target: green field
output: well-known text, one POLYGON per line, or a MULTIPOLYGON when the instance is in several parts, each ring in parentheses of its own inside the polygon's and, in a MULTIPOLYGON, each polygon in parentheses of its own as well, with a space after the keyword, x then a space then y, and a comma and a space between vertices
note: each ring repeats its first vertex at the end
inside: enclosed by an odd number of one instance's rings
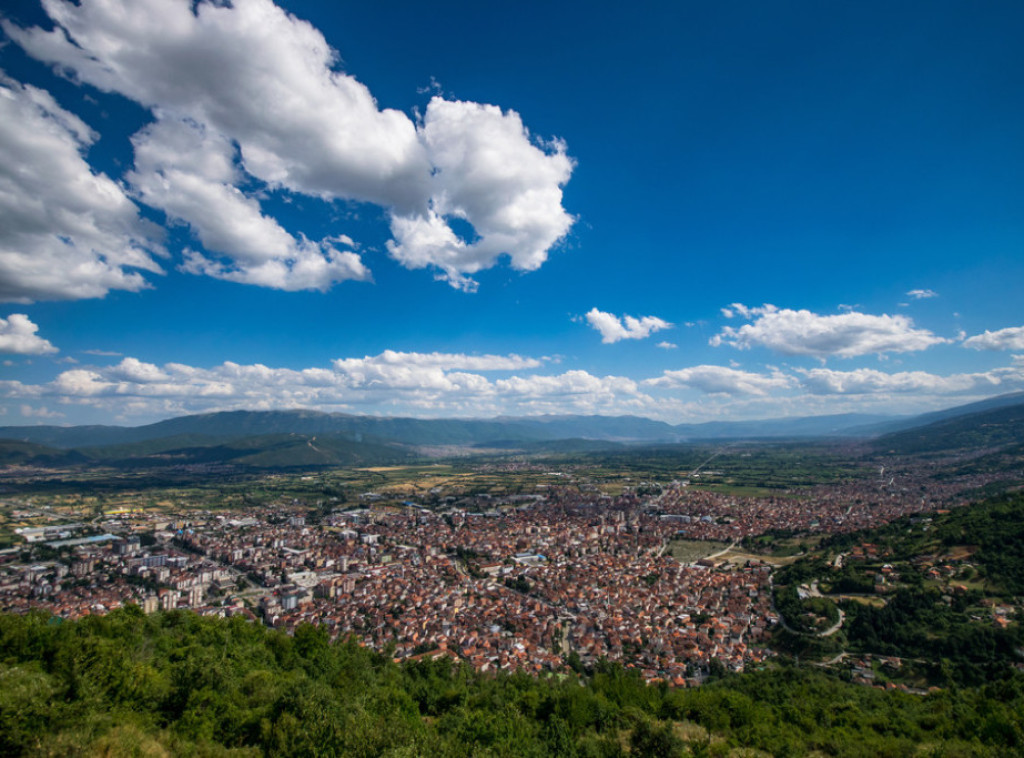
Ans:
POLYGON ((672 540, 666 552, 682 563, 691 563, 719 552, 729 547, 729 543, 714 541, 682 540, 672 540))

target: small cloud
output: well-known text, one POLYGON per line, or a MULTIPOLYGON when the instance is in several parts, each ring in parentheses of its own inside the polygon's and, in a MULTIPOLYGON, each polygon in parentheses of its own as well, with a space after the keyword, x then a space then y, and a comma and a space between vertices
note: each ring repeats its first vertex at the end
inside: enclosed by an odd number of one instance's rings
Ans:
POLYGON ((906 295, 916 300, 933 298, 938 296, 938 293, 930 289, 914 289, 907 292, 906 295))
POLYGON ((728 306, 720 309, 723 316, 730 319, 738 316, 747 319, 762 312, 763 308, 751 308, 739 302, 734 302, 728 306))
POLYGON ((10 315, 7 319, 0 318, 0 352, 24 355, 41 355, 58 353, 58 349, 48 341, 38 336, 38 326, 34 323, 24 314, 15 313, 10 315))
POLYGON ((443 89, 435 76, 431 75, 429 84, 421 87, 417 87, 416 92, 419 94, 432 94, 443 95, 443 89))
POLYGON ((963 341, 963 347, 979 350, 1024 350, 1024 326, 1005 328, 994 332, 986 330, 983 334, 977 335, 963 341))
POLYGON ((674 343, 666 341, 662 341, 655 345, 659 348, 669 350, 678 348, 678 346, 674 343))
POLYGON ((28 405, 22 405, 20 408, 21 416, 28 418, 63 418, 65 414, 45 408, 34 408, 28 405))
POLYGON ((110 351, 91 349, 93 350, 86 350, 80 351, 84 354, 96 356, 111 357, 121 357, 123 353, 114 351, 110 351))
POLYGON ((671 323, 654 316, 645 316, 638 319, 627 314, 621 317, 593 308, 586 315, 586 319, 590 326, 601 333, 603 343, 610 344, 625 339, 644 339, 648 337, 654 332, 673 327, 671 323))
POLYGON ((325 238, 325 242, 340 244, 350 248, 355 249, 358 247, 356 243, 349 235, 343 234, 340 234, 325 238))

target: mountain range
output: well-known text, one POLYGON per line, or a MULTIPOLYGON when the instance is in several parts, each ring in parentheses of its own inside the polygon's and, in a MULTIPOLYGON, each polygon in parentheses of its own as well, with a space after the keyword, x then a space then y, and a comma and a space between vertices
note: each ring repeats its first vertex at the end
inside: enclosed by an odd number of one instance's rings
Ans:
POLYGON ((448 450, 455 448, 537 451, 582 451, 626 445, 747 440, 816 439, 828 438, 873 439, 877 449, 940 450, 959 443, 1000 444, 1024 441, 1024 393, 1015 393, 914 417, 891 417, 863 414, 849 414, 748 421, 673 425, 637 416, 545 416, 481 420, 397 418, 324 413, 310 410, 234 411, 185 416, 136 427, 110 426, 0 426, 0 464, 55 466, 100 463, 128 466, 226 463, 252 467, 290 467, 392 463, 422 455, 425 448, 448 450))

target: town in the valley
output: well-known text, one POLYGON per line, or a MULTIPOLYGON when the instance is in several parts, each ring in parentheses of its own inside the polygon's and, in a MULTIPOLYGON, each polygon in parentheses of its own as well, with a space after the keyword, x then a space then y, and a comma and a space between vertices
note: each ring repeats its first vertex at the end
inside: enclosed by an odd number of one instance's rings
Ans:
MULTIPOLYGON (((431 475, 431 466, 407 474, 427 484, 346 490, 348 495, 331 495, 322 475, 290 476, 288 482, 309 485, 309 495, 260 482, 262 497, 193 498, 184 490, 156 494, 129 488, 106 498, 87 497, 70 486, 24 488, 33 472, 10 472, 2 496, 3 525, 13 544, 0 552, 0 611, 21 613, 39 609, 68 620, 134 603, 146 611, 188 609, 202 615, 241 616, 288 632, 304 622, 326 627, 333 638, 351 638, 399 659, 448 656, 483 670, 505 669, 541 673, 593 666, 604 659, 637 669, 646 680, 689 686, 700 683, 716 665, 737 671, 759 664, 773 654, 764 643, 781 618, 772 601, 772 572, 792 557, 758 550, 759 540, 779 538, 797 556, 802 541, 880 525, 906 515, 953 508, 966 502, 964 493, 985 483, 982 477, 937 479, 911 467, 774 492, 708 486, 713 470, 658 483, 620 477, 613 488, 575 469, 545 471, 533 466, 496 466, 505 487, 475 488, 431 475)), ((850 550, 849 561, 873 557, 868 544, 850 550)), ((358 486, 387 478, 374 469, 358 486)))

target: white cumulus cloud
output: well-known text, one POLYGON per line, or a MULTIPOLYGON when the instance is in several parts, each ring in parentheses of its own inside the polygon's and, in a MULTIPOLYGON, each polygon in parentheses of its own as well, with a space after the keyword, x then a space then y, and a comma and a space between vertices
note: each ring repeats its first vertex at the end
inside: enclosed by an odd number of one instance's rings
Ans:
POLYGON ((953 374, 944 376, 922 371, 897 372, 889 373, 867 368, 848 371, 835 371, 822 368, 799 371, 803 376, 801 383, 806 390, 817 395, 878 395, 888 393, 931 395, 1006 392, 1013 391, 1024 387, 1024 372, 1018 367, 1005 367, 986 372, 953 374))
POLYGON ((6 353, 26 355, 42 355, 58 353, 58 349, 47 340, 38 336, 38 326, 34 323, 24 314, 10 314, 7 319, 0 318, 0 353, 6 353))
POLYGON ((1019 327, 1011 327, 993 331, 986 330, 983 334, 973 336, 963 341, 964 347, 980 350, 1024 350, 1024 326, 1019 327))
POLYGON ((0 301, 29 302, 41 299, 69 299, 102 297, 111 289, 136 291, 148 286, 140 271, 161 273, 151 253, 160 253, 158 229, 139 217, 138 210, 119 185, 102 173, 94 172, 82 155, 98 136, 79 118, 61 107, 48 92, 16 81, 0 72, 0 301))
POLYGON ((187 256, 185 270, 240 282, 284 289, 325 289, 344 279, 369 279, 369 273, 356 253, 287 232, 244 190, 256 180, 269 188, 330 200, 340 199, 374 203, 387 209, 393 237, 387 245, 392 257, 408 268, 433 268, 455 288, 475 289, 471 276, 507 256, 513 268, 528 272, 540 267, 574 221, 562 207, 562 189, 574 167, 563 142, 533 140, 517 113, 489 105, 433 97, 419 123, 395 109, 380 109, 366 85, 338 69, 339 57, 317 29, 266 0, 236 0, 231 3, 182 0, 46 0, 43 6, 55 24, 53 31, 4 24, 5 31, 28 52, 105 91, 120 93, 151 109, 159 120, 135 137, 136 167, 130 178, 140 198, 192 227, 214 258, 194 251, 187 256))
POLYGON ((353 77, 335 70, 339 58, 318 30, 266 0, 237 0, 231 4, 182 0, 88 0, 79 4, 49 0, 43 6, 56 25, 52 31, 4 24, 5 31, 31 55, 54 64, 104 91, 120 93, 147 107, 190 118, 238 141, 246 170, 268 183, 323 197, 342 197, 413 206, 421 200, 429 169, 411 120, 398 110, 380 110, 368 89, 353 77))
POLYGON ((439 353, 409 353, 388 350, 378 355, 355 359, 341 359, 334 361, 333 365, 341 381, 350 387, 367 390, 388 391, 398 388, 407 389, 419 389, 452 390, 462 387, 480 386, 467 371, 507 371, 538 367, 542 364, 535 359, 516 356, 474 355, 439 353))
POLYGON ((438 267, 450 285, 471 290, 476 284, 466 276, 493 266, 498 256, 507 255, 513 268, 522 271, 534 271, 546 261, 548 252, 568 231, 574 220, 562 207, 562 187, 568 180, 574 167, 562 141, 540 146, 532 141, 518 113, 493 106, 433 97, 428 106, 419 132, 432 166, 428 209, 415 213, 393 212, 391 227, 395 239, 387 244, 391 255, 409 268, 438 267), (455 218, 470 225, 474 239, 466 239, 456 233, 449 221, 455 218))
POLYGON ((124 381, 144 384, 167 381, 170 376, 153 364, 143 362, 131 357, 126 357, 118 364, 107 370, 108 376, 124 381))
POLYGON ((23 403, 20 408, 20 412, 23 417, 30 418, 43 418, 50 419, 63 418, 65 414, 46 408, 37 408, 23 403))
POLYGON ((234 184, 242 179, 234 163, 235 146, 225 137, 186 119, 162 118, 135 135, 132 141, 135 149, 135 169, 126 176, 142 201, 165 212, 170 218, 187 223, 195 230, 206 250, 222 254, 222 261, 192 251, 186 253, 185 270, 227 280, 287 290, 315 289, 324 290, 341 281, 369 279, 369 272, 358 255, 350 251, 339 252, 328 242, 317 243, 290 235, 276 220, 262 213, 258 200, 245 194, 234 184))
POLYGON ((748 308, 734 303, 730 309, 753 321, 738 328, 728 327, 709 341, 714 346, 727 344, 740 349, 762 346, 786 355, 805 355, 823 358, 833 356, 847 358, 875 353, 920 351, 935 345, 950 342, 927 330, 914 328, 913 321, 908 317, 900 315, 873 315, 852 311, 834 315, 819 315, 806 310, 781 309, 767 304, 759 308, 748 308))
POLYGON ((654 316, 646 316, 638 318, 627 315, 620 317, 613 314, 601 311, 594 307, 584 316, 590 325, 601 334, 603 343, 614 343, 624 339, 643 339, 660 330, 671 328, 672 324, 654 316))
POLYGON ((922 299, 928 299, 938 297, 938 293, 930 289, 914 289, 907 292, 906 294, 910 297, 917 300, 922 299))
POLYGON ((708 394, 747 395, 763 396, 772 392, 788 389, 796 384, 794 379, 776 370, 766 374, 754 373, 716 365, 702 365, 678 370, 666 370, 661 377, 648 380, 644 384, 658 387, 695 389, 708 394))

